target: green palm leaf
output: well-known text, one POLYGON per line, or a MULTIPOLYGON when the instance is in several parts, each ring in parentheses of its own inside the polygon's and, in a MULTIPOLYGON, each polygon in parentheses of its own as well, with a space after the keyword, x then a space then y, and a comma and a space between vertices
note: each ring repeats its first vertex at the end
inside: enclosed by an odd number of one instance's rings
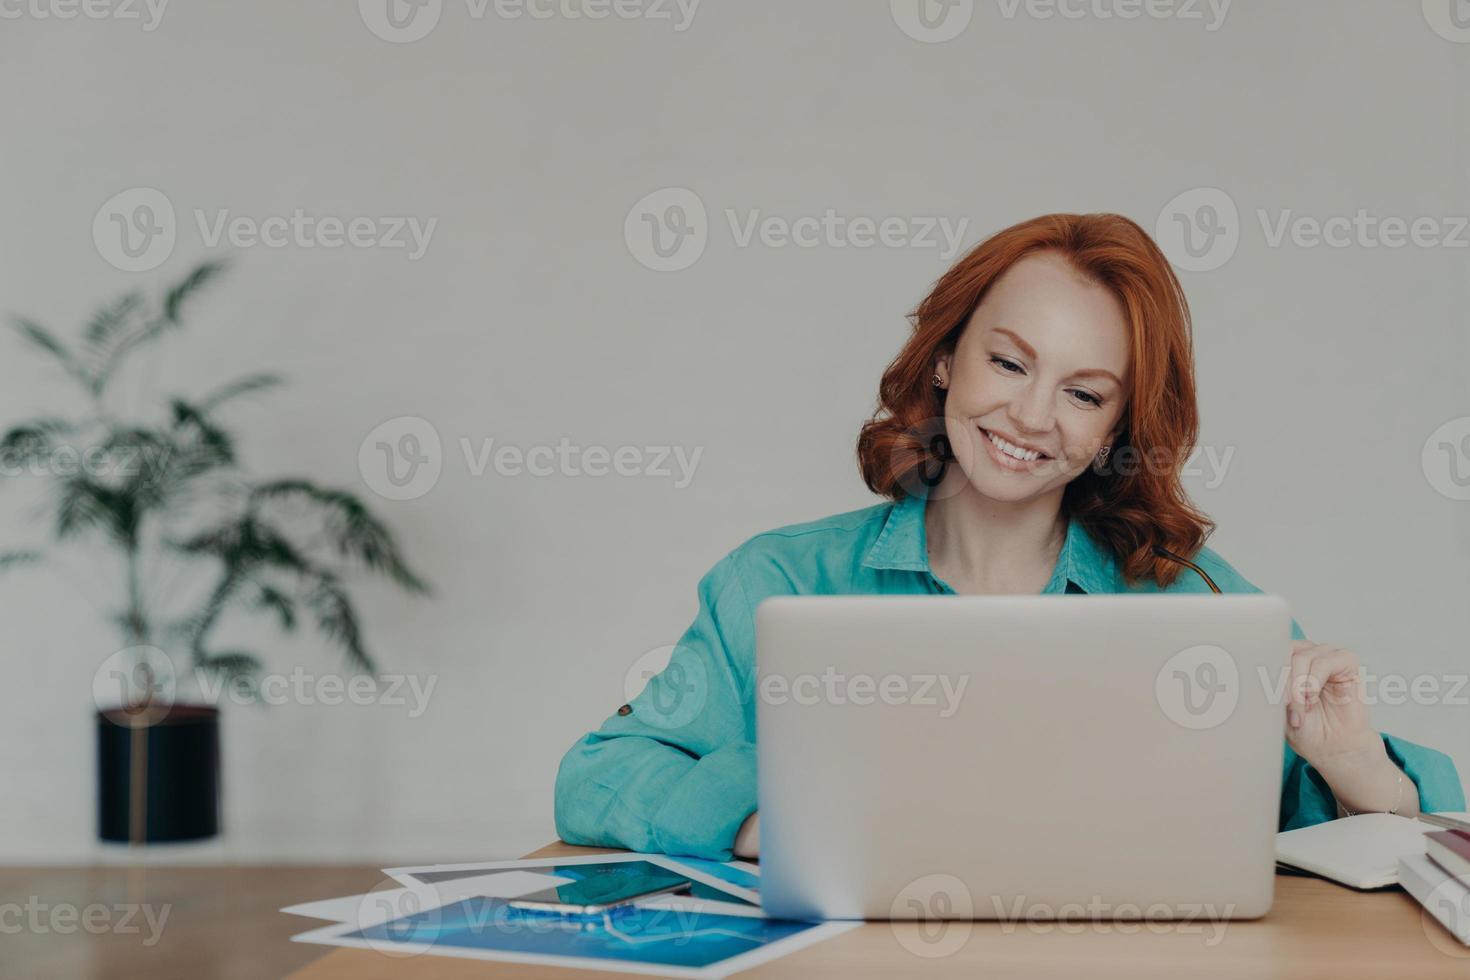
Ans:
POLYGON ((304 501, 322 510, 326 533, 339 555, 359 561, 371 571, 383 575, 411 592, 426 594, 430 591, 428 584, 408 568, 401 556, 391 532, 375 518, 359 498, 345 491, 321 487, 303 479, 287 479, 257 485, 252 492, 252 499, 260 502, 292 499, 304 501))

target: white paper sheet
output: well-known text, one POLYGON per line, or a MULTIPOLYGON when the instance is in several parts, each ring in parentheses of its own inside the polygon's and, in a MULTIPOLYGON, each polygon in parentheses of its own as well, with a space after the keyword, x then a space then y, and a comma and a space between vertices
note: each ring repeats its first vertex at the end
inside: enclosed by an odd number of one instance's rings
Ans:
MULTIPOLYGON (((281 909, 285 913, 340 923, 355 922, 361 927, 404 914, 411 900, 423 890, 398 887, 377 889, 368 893, 303 903, 281 909)), ((571 879, 558 876, 515 870, 452 880, 437 886, 438 897, 446 901, 454 901, 476 895, 511 898, 543 889, 570 883, 571 879)))
POLYGON ((684 862, 662 855, 620 853, 570 858, 546 858, 393 868, 384 870, 397 885, 372 893, 293 906, 282 911, 327 918, 333 923, 293 937, 294 941, 372 949, 398 956, 432 955, 689 978, 719 978, 766 962, 860 926, 857 922, 791 923, 768 919, 758 906, 758 890, 719 877, 723 874, 749 885, 760 876, 758 867, 747 862, 684 862), (551 867, 618 863, 643 860, 664 867, 732 897, 729 902, 683 895, 666 895, 639 901, 618 916, 589 920, 587 929, 530 921, 506 908, 501 900, 570 880, 546 873, 551 867), (670 949, 702 948, 700 955, 670 955, 670 949), (407 910, 384 918, 382 908, 407 910), (586 931, 592 940, 570 938, 586 931), (364 899, 374 909, 363 912, 364 899))

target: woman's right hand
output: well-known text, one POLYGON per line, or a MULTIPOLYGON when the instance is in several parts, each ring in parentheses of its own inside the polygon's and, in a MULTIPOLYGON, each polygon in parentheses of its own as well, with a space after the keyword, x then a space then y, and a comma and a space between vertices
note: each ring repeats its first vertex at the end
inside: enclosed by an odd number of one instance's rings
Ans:
POLYGON ((733 848, 734 856, 742 858, 757 858, 759 854, 759 820, 758 811, 754 811, 745 819, 737 833, 733 848))

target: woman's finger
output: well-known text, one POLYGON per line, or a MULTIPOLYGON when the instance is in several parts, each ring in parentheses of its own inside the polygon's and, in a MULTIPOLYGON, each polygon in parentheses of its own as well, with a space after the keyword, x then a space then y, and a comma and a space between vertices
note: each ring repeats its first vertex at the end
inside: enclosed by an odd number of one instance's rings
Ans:
POLYGON ((1312 684, 1311 665, 1315 658, 1332 649, 1321 645, 1299 641, 1291 656, 1290 671, 1289 704, 1304 706, 1315 696, 1315 691, 1310 690, 1312 684))
POLYGON ((1347 703, 1358 691, 1360 676, 1358 660, 1351 651, 1343 649, 1333 649, 1314 656, 1309 668, 1309 675, 1312 679, 1313 699, 1308 702, 1309 710, 1312 703, 1323 697, 1329 697, 1334 704, 1347 703))

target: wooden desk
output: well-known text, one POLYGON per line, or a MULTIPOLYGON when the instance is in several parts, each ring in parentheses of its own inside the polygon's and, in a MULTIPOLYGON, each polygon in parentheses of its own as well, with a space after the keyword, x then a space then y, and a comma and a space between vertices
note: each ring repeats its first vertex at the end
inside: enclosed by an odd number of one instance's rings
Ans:
MULTIPOLYGON (((1401 888, 1363 894, 1317 878, 1278 875, 1275 906, 1263 920, 1205 925, 1193 932, 1166 931, 1163 923, 1126 935, 1110 924, 1029 925, 988 922, 947 924, 948 929, 969 929, 969 936, 953 954, 930 959, 910 952, 906 946, 923 949, 914 923, 873 923, 736 976, 758 978, 860 977, 891 978, 911 976, 1089 978, 1285 978, 1470 978, 1470 949, 1460 945, 1401 888)), ((291 980, 453 980, 558 976, 571 980, 627 978, 628 974, 567 970, 429 956, 397 958, 366 950, 338 949, 291 976, 291 980)), ((556 843, 533 853, 531 857, 597 854, 605 851, 556 843)))
MULTIPOLYGON (((386 880, 376 867, 156 867, 0 868, 0 976, 64 980, 133 980, 140 977, 241 980, 291 976, 296 980, 408 980, 559 975, 569 980, 630 976, 577 970, 560 971, 432 956, 396 958, 374 952, 290 943, 289 937, 315 927, 315 921, 281 914, 276 909, 295 903, 364 892, 386 880), (116 915, 125 903, 144 903, 170 911, 158 941, 146 945, 144 932, 32 929, 26 924, 27 906, 78 909, 100 904, 116 915)), ((901 937, 916 945, 916 924, 873 923, 739 976, 768 977, 840 976, 844 978, 925 976, 1010 977, 1161 977, 1203 980, 1214 977, 1355 977, 1412 980, 1446 977, 1470 980, 1470 954, 1400 889, 1362 894, 1318 879, 1279 876, 1273 913, 1258 922, 1226 922, 1220 942, 1206 946, 1210 933, 1127 934, 1082 929, 1079 923, 1045 933, 1003 923, 950 924, 949 928, 970 928, 968 938, 954 955, 925 959, 906 950, 901 937)), ((537 857, 600 853, 559 844, 535 852, 537 857)))

